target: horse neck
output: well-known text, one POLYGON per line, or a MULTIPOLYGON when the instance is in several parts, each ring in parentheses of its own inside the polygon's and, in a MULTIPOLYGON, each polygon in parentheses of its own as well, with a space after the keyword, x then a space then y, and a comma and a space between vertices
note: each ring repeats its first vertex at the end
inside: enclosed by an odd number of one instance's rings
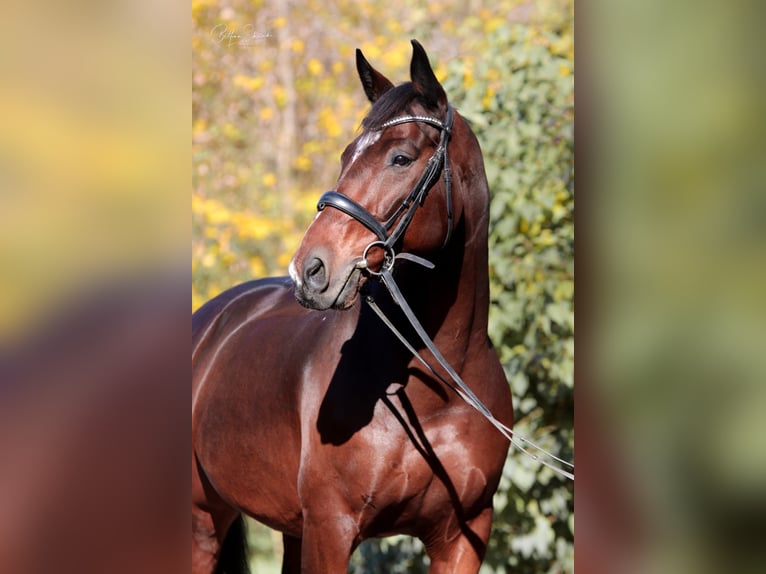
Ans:
POLYGON ((446 255, 452 260, 461 262, 457 276, 445 270, 445 275, 452 279, 453 288, 444 289, 445 294, 449 294, 453 301, 447 310, 445 319, 440 330, 446 332, 437 334, 436 339, 440 336, 462 342, 460 352, 475 344, 486 345, 489 296, 486 219, 483 215, 478 219, 465 217, 465 243, 456 244, 453 248, 456 253, 446 255), (476 230, 476 224, 485 226, 476 230))
POLYGON ((405 280, 402 289, 414 312, 442 353, 458 370, 472 348, 486 349, 489 294, 487 258, 487 226, 486 203, 473 206, 466 206, 449 245, 433 258, 436 267, 432 270, 414 270, 405 280))

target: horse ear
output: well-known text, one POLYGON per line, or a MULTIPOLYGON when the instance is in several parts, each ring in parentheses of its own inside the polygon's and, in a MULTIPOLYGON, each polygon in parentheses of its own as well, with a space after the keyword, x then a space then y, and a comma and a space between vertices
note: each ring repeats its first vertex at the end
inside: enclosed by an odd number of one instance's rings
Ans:
POLYGON ((411 80, 416 93, 423 98, 428 106, 437 110, 442 111, 446 109, 447 101, 446 93, 437 79, 433 71, 429 62, 428 57, 423 47, 418 41, 413 39, 411 42, 413 47, 413 55, 411 63, 411 80))
POLYGON ((372 67, 359 49, 356 49, 356 64, 358 73, 365 92, 369 100, 373 103, 384 93, 395 86, 384 76, 372 67))

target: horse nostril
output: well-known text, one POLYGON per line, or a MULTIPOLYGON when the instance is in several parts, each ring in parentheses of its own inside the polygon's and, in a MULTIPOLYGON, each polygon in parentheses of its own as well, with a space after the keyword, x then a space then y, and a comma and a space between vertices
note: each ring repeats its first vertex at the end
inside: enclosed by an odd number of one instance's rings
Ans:
POLYGON ((309 260, 304 269, 303 277, 306 285, 314 291, 322 292, 327 288, 328 283, 325 265, 321 259, 317 257, 314 257, 309 260))

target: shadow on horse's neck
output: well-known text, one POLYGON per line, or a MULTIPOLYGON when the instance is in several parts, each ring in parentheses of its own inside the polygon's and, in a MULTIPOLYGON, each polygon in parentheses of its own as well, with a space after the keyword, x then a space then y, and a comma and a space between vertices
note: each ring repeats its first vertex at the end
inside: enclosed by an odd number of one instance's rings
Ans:
POLYGON ((481 343, 486 338, 488 306, 487 249, 486 232, 471 228, 464 217, 457 222, 449 245, 436 254, 425 257, 435 263, 435 269, 429 270, 416 264, 402 265, 401 273, 394 277, 412 309, 431 337, 438 342, 439 337, 450 339, 450 348, 440 349, 449 360, 456 360, 464 355, 472 340, 472 333, 481 333, 481 343))
MULTIPOLYGON (((338 445, 343 444, 372 420, 376 403, 386 398, 393 385, 406 385, 412 376, 422 380, 440 403, 446 403, 450 396, 441 383, 411 368, 412 356, 366 304, 362 302, 354 334, 342 344, 341 357, 319 409, 317 427, 323 442, 338 445)), ((476 328, 482 329, 481 340, 486 342, 486 296, 480 291, 486 288, 486 246, 476 262, 470 246, 466 249, 464 243, 468 231, 462 219, 456 227, 450 246, 432 258, 437 268, 429 270, 407 261, 401 261, 395 271, 395 278, 405 298, 426 330, 439 346, 441 332, 446 345, 440 349, 459 371, 476 328), (485 276, 474 272, 482 263, 485 276)), ((414 330, 394 303, 383 285, 376 281, 369 281, 363 292, 372 295, 388 317, 418 350, 423 348, 414 330)))

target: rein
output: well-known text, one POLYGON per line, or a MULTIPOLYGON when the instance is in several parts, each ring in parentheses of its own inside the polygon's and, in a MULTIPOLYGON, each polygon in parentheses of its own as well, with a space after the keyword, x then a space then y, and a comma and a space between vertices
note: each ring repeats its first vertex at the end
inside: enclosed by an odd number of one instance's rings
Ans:
POLYGON ((452 381, 439 374, 432 365, 421 356, 415 348, 395 326, 378 305, 371 294, 366 295, 364 300, 383 322, 418 361, 426 367, 431 374, 455 392, 469 405, 485 417, 515 447, 525 454, 563 477, 574 480, 574 465, 548 452, 528 439, 520 435, 497 419, 468 386, 440 352, 417 318, 401 292, 393 277, 392 270, 396 261, 400 259, 408 260, 430 269, 434 269, 434 264, 418 256, 408 253, 395 254, 394 247, 409 225, 418 207, 422 205, 428 193, 443 171, 447 204, 447 231, 443 246, 448 243, 452 233, 453 221, 451 189, 451 176, 447 150, 454 118, 453 108, 448 105, 445 122, 426 116, 401 116, 383 123, 378 130, 408 122, 421 122, 440 128, 440 141, 434 153, 428 161, 424 172, 411 192, 395 212, 386 222, 382 223, 357 202, 335 190, 324 193, 320 198, 317 208, 319 212, 328 207, 332 207, 348 215, 369 229, 378 238, 367 246, 357 267, 380 279, 423 343, 452 381), (367 255, 373 246, 384 250, 384 260, 379 271, 372 270, 367 263, 367 255), (556 462, 572 471, 561 468, 548 460, 556 462), (538 454, 531 452, 528 448, 535 450, 538 454))
MULTIPOLYGON (((549 462, 542 457, 546 457, 574 470, 574 465, 550 453, 526 438, 516 433, 509 427, 497 419, 468 386, 442 355, 412 311, 394 280, 390 269, 384 268, 378 274, 391 295, 393 300, 400 308, 426 347, 433 355, 438 363, 447 373, 452 380, 451 382, 436 371, 434 367, 424 359, 412 345, 385 315, 375 301, 373 295, 366 295, 365 301, 409 351, 416 358, 439 380, 454 391, 469 405, 479 412, 509 440, 512 445, 534 460, 564 477, 574 481, 574 474, 549 462), (540 453, 536 455, 525 448, 524 444, 540 453)), ((394 259, 408 259, 424 265, 429 269, 435 266, 431 263, 409 254, 399 254, 394 259)))

